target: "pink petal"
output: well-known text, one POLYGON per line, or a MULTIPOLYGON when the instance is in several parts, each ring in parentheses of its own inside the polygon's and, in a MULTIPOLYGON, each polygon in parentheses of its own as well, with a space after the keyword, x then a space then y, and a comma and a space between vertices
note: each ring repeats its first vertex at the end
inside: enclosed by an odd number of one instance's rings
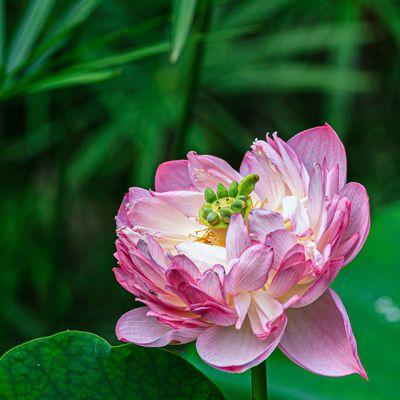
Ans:
POLYGON ((309 217, 311 226, 315 235, 318 236, 319 229, 321 224, 322 213, 324 208, 325 192, 325 187, 322 170, 320 164, 315 164, 311 172, 310 181, 308 192, 308 203, 307 210, 309 217))
POLYGON ((329 290, 315 302, 306 307, 294 310, 287 310, 288 323, 280 344, 280 348, 293 362, 310 371, 318 374, 330 376, 341 376, 356 373, 367 379, 367 375, 358 357, 356 343, 346 311, 340 299, 335 292, 329 290))
POLYGON ((285 319, 277 329, 273 332, 265 339, 261 340, 254 335, 247 320, 239 330, 234 327, 225 327, 213 326, 203 331, 199 336, 196 343, 197 350, 201 358, 208 364, 215 368, 228 372, 233 372, 237 373, 245 371, 265 360, 277 346, 283 333, 286 323, 285 319))
POLYGON ((265 240, 265 244, 273 248, 274 254, 273 270, 278 270, 283 259, 286 254, 291 248, 297 244, 297 241, 294 235, 289 231, 285 229, 281 229, 275 231, 268 234, 265 240))
POLYGON ((172 258, 171 267, 172 268, 183 271, 189 276, 190 276, 191 280, 195 281, 201 277, 200 271, 199 270, 192 260, 191 260, 186 256, 182 254, 178 254, 180 255, 177 255, 172 258))
POLYGON ((254 291, 259 289, 264 286, 268 278, 268 274, 273 261, 273 251, 271 248, 261 244, 258 244, 250 247, 243 251, 237 263, 233 266, 226 279, 227 290, 234 294, 242 291, 254 291))
POLYGON ((268 293, 276 298, 281 296, 285 293, 290 289, 304 277, 305 269, 306 269, 305 262, 298 262, 300 263, 293 264, 285 268, 280 269, 276 274, 272 280, 268 288, 268 293))
POLYGON ((328 265, 324 271, 310 286, 306 287, 306 290, 300 295, 294 297, 287 302, 286 306, 293 308, 299 308, 304 307, 312 303, 318 299, 328 288, 331 283, 336 277, 339 271, 343 265, 343 259, 331 260, 328 265))
POLYGON ((157 238, 160 243, 168 247, 175 243, 189 240, 202 227, 175 208, 170 205, 162 199, 153 197, 140 200, 135 203, 135 207, 129 210, 128 215, 129 221, 135 229, 142 233, 148 233, 157 238))
POLYGON ((180 191, 172 191, 158 192, 150 191, 152 196, 163 200, 174 208, 178 210, 187 216, 192 217, 197 217, 199 213, 199 210, 205 202, 203 193, 192 191, 180 191))
POLYGON ((360 183, 350 182, 344 186, 339 195, 346 197, 351 202, 350 219, 346 229, 341 240, 343 244, 356 234, 359 234, 359 239, 350 252, 344 253, 339 253, 345 257, 345 264, 347 264, 354 259, 362 247, 368 235, 370 227, 370 208, 368 195, 365 188, 360 183))
POLYGON ((189 173, 191 180, 198 191, 203 192, 206 187, 210 187, 216 189, 218 183, 220 182, 228 186, 233 180, 240 181, 242 177, 239 173, 232 168, 227 162, 217 157, 206 155, 199 155, 194 152, 189 152, 187 156, 189 161, 189 173))
POLYGON ((334 130, 327 124, 309 129, 299 133, 289 140, 288 143, 296 152, 299 156, 309 172, 311 173, 314 164, 318 162, 321 166, 326 159, 327 168, 330 169, 338 164, 339 168, 339 188, 343 187, 346 181, 347 167, 347 162, 345 148, 334 130))
POLYGON ((279 325, 283 317, 284 309, 282 304, 271 296, 264 290, 260 290, 251 294, 252 300, 248 313, 249 319, 253 333, 263 340, 266 337, 275 329, 277 324, 279 325))
POLYGON ((136 201, 141 199, 150 197, 150 192, 144 189, 136 187, 132 187, 134 188, 130 188, 128 193, 126 193, 121 204, 116 217, 116 221, 117 229, 120 229, 127 226, 130 226, 127 213, 130 208, 134 205, 136 201))
POLYGON ((272 232, 279 229, 285 229, 284 221, 282 215, 276 212, 263 209, 255 208, 250 212, 248 219, 249 226, 252 237, 256 240, 260 242, 264 242, 267 235, 272 232))
POLYGON ((178 252, 185 255, 195 262, 200 271, 203 272, 213 267, 217 264, 225 266, 226 264, 226 251, 224 247, 220 246, 209 245, 204 243, 198 242, 185 242, 175 246, 178 252))
POLYGON ((228 262, 233 259, 238 258, 245 248, 247 248, 250 244, 250 239, 247 227, 241 214, 234 214, 231 218, 228 229, 226 237, 226 244, 227 260, 228 262))
POLYGON ((262 202, 265 202, 264 207, 274 210, 279 207, 280 203, 286 192, 286 186, 281 177, 276 171, 272 165, 271 161, 268 159, 261 146, 257 146, 257 141, 253 146, 253 152, 247 152, 244 157, 240 167, 240 172, 242 176, 246 176, 250 174, 256 174, 259 176, 259 180, 255 187, 255 191, 262 202))
POLYGON ((244 321, 250 306, 251 298, 251 294, 247 292, 242 292, 237 295, 233 298, 235 309, 238 315, 238 318, 235 325, 236 329, 240 329, 244 321))
POLYGON ((212 298, 221 303, 225 302, 221 282, 217 273, 217 272, 208 269, 198 281, 197 284, 200 290, 204 292, 212 298))
POLYGON ((284 218, 289 220, 292 224, 294 232, 299 236, 303 236, 307 234, 310 230, 310 222, 306 211, 304 205, 300 201, 298 197, 294 196, 285 196, 282 201, 282 214, 284 218))
POLYGON ((119 340, 129 342, 148 347, 161 347, 171 343, 171 342, 186 343, 195 340, 203 328, 189 328, 173 329, 165 325, 160 324, 155 317, 146 315, 149 311, 148 307, 139 307, 128 312, 121 316, 116 325, 116 334, 119 340))
POLYGON ((156 172, 155 181, 155 189, 157 192, 161 192, 177 190, 193 190, 193 185, 189 176, 188 165, 189 164, 187 160, 174 160, 165 162, 159 165, 156 172))

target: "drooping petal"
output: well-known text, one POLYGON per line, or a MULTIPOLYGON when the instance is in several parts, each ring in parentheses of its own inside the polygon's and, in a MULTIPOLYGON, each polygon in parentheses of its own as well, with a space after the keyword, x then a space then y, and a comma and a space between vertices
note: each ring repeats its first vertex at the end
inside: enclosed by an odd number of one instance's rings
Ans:
POLYGON ((201 226, 162 199, 153 197, 140 200, 135 203, 135 207, 131 208, 128 213, 128 217, 130 222, 135 229, 142 233, 147 233, 158 239, 159 243, 166 247, 170 247, 177 243, 189 240, 199 230, 203 228, 201 226))
POLYGON ((261 244, 257 244, 244 250, 237 263, 235 263, 226 278, 226 285, 227 291, 234 293, 238 293, 242 291, 254 291, 259 289, 264 286, 268 278, 268 274, 273 262, 273 250, 269 247, 261 244))
POLYGON ((367 379, 367 375, 358 357, 356 343, 345 308, 335 292, 329 290, 316 301, 306 307, 294 310, 287 310, 288 323, 280 344, 280 348, 293 362, 310 371, 318 374, 330 376, 341 376, 356 373, 367 379))
POLYGON ((368 235, 370 227, 370 208, 368 195, 363 185, 351 181, 350 183, 346 184, 340 193, 340 195, 345 197, 351 202, 350 217, 349 222, 341 240, 343 244, 356 234, 359 234, 359 238, 351 250, 345 254, 340 252, 340 245, 338 250, 338 254, 345 256, 345 264, 347 264, 354 259, 362 247, 368 235))
POLYGON ((286 318, 266 339, 261 340, 254 335, 247 320, 243 324, 239 330, 234 327, 225 327, 213 326, 203 331, 199 336, 196 343, 197 350, 201 358, 208 364, 215 368, 228 372, 233 372, 237 373, 242 372, 262 362, 269 356, 279 343, 286 325, 286 318))
POLYGON ((199 155, 194 152, 189 152, 187 156, 189 161, 189 173, 191 180, 198 191, 203 192, 206 187, 211 187, 212 189, 216 189, 218 183, 220 182, 228 186, 233 180, 240 181, 242 177, 239 173, 232 168, 227 162, 217 157, 206 155, 199 155))
POLYGON ((188 168, 188 164, 189 164, 187 160, 174 160, 165 162, 159 165, 156 172, 155 181, 155 189, 157 192, 161 192, 179 190, 193 190, 193 185, 190 178, 188 168))
POLYGON ((219 264, 225 267, 226 265, 226 251, 224 247, 218 246, 209 245, 204 243, 198 242, 185 242, 175 246, 178 252, 185 255, 195 262, 200 271, 203 272, 211 268, 216 264, 219 264))
POLYGON ((178 210, 185 215, 189 217, 198 217, 199 210, 204 203, 204 196, 202 193, 194 191, 180 191, 176 190, 178 191, 158 192, 150 191, 152 196, 163 200, 173 207, 178 210))
POLYGON ((227 259, 228 263, 231 259, 239 258, 244 249, 250 245, 250 239, 247 227, 241 214, 234 214, 231 218, 227 232, 226 239, 226 249, 227 259))
POLYGON ((325 159, 328 170, 337 165, 339 168, 339 188, 343 187, 346 181, 347 169, 347 162, 345 150, 343 144, 334 130, 327 124, 309 129, 299 133, 289 140, 288 143, 297 153, 309 172, 311 173, 314 164, 318 162, 321 166, 325 159))
POLYGON ((116 327, 116 334, 119 340, 129 342, 148 347, 161 347, 171 343, 180 344, 187 343, 195 340, 203 328, 188 328, 174 329, 168 326, 160 324, 155 317, 146 315, 149 311, 148 307, 139 307, 128 312, 122 315, 118 321, 116 327))
POLYGON ((284 221, 281 214, 273 211, 262 209, 255 208, 251 212, 248 217, 248 221, 252 238, 260 242, 264 242, 267 235, 270 233, 279 229, 285 229, 284 221))

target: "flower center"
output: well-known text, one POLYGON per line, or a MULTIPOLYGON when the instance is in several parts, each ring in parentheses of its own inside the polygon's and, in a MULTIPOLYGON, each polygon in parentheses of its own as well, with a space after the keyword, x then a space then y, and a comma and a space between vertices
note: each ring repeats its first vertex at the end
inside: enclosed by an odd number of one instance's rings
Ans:
POLYGON ((213 229, 221 229, 226 230, 229 224, 231 216, 235 213, 241 213, 245 219, 253 207, 250 195, 259 179, 259 175, 251 174, 243 178, 239 183, 233 180, 228 189, 222 183, 218 183, 216 193, 212 188, 207 187, 204 192, 205 202, 199 210, 199 219, 201 223, 213 229))

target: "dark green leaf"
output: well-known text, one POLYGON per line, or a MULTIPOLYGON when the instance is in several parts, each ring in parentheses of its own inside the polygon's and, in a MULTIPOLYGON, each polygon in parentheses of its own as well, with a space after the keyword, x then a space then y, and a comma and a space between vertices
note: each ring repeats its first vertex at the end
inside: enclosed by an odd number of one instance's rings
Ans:
POLYGON ((64 332, 45 338, 37 339, 16 347, 5 354, 0 360, 0 393, 2 399, 13 400, 87 400, 91 399, 102 400, 132 399, 139 400, 186 400, 223 400, 220 391, 198 371, 189 364, 177 357, 163 350, 142 348, 130 344, 113 347, 96 335, 83 332, 64 332))
POLYGON ((178 59, 184 46, 185 42, 190 30, 192 24, 197 2, 197 0, 175 0, 174 3, 173 19, 172 30, 172 43, 171 62, 175 63, 178 59))

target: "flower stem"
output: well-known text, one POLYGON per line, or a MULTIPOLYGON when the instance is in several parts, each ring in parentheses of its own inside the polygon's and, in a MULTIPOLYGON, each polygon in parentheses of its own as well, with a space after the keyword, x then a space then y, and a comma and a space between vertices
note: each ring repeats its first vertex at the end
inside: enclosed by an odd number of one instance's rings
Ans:
POLYGON ((251 370, 252 394, 252 400, 267 400, 267 384, 266 365, 266 361, 264 361, 257 366, 253 367, 251 370))

